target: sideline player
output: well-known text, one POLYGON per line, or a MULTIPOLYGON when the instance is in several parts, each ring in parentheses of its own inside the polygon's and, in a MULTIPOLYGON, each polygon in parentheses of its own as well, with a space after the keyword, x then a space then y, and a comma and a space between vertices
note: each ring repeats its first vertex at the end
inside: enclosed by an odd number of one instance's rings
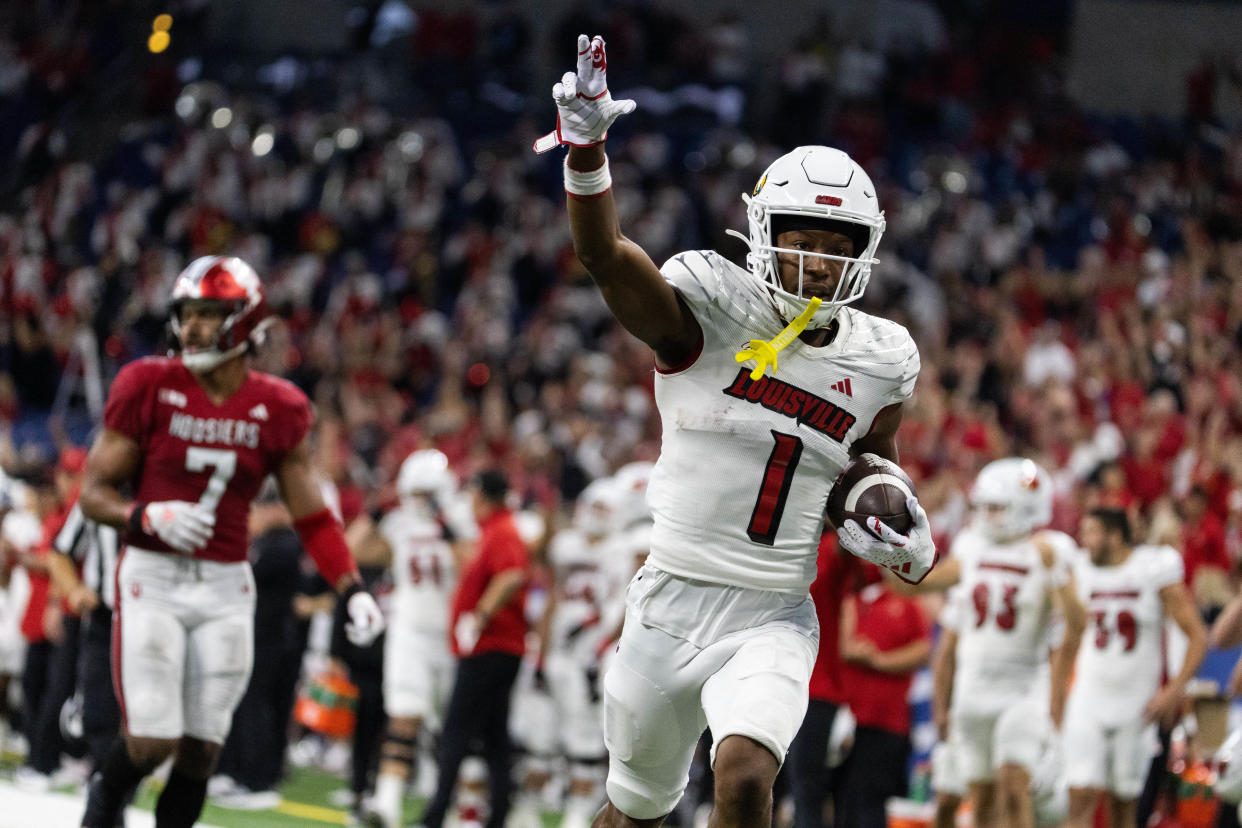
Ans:
POLYGON ((374 547, 392 569, 394 586, 384 652, 384 702, 388 720, 373 806, 385 828, 401 827, 404 790, 415 762, 418 739, 423 729, 438 732, 452 687, 455 663, 449 648, 448 622, 451 597, 461 567, 478 532, 468 501, 459 494, 457 481, 444 454, 436 449, 413 451, 401 464, 396 482, 400 505, 382 518, 378 525, 371 524, 357 544, 374 547))
POLYGON ((306 396, 290 382, 249 369, 247 357, 271 321, 257 273, 238 257, 209 256, 194 260, 178 277, 172 290, 170 323, 181 353, 177 357, 140 359, 123 367, 111 386, 101 431, 90 450, 80 502, 85 517, 124 530, 124 547, 118 567, 114 636, 114 674, 125 731, 91 779, 83 828, 111 828, 127 792, 164 760, 173 756, 172 771, 155 807, 158 827, 192 826, 201 812, 207 784, 252 669, 255 588, 247 559, 249 505, 267 475, 273 474, 307 552, 347 605, 350 638, 363 645, 378 637, 384 622, 374 598, 363 590, 340 525, 323 500, 306 447, 313 416, 306 396))
POLYGON ((960 584, 957 600, 965 601, 954 630, 946 630, 946 646, 956 647, 949 726, 951 758, 968 789, 976 827, 1006 825, 1030 828, 1036 821, 1032 787, 1063 714, 1070 672, 1085 623, 1085 612, 1075 593, 1072 569, 1078 546, 1065 534, 1040 529, 1051 520, 1053 491, 1050 475, 1030 459, 1012 457, 994 461, 981 470, 969 493, 975 519, 954 541, 949 555, 918 588, 945 589, 960 584), (1061 641, 1054 646, 1055 633, 1061 632, 1061 641))
POLYGON ((1069 825, 1073 828, 1090 827, 1101 796, 1107 803, 1108 824, 1114 828, 1135 825, 1137 805, 1157 745, 1156 722, 1171 720, 1182 708, 1186 683, 1194 676, 1206 653, 1207 632, 1184 581, 1182 556, 1169 546, 1132 546, 1130 522, 1124 510, 1096 507, 1081 520, 1080 539, 1090 558, 1079 560, 1075 575, 1093 630, 1078 653, 1074 683, 1066 713, 1064 731, 1070 801, 1069 825), (1187 635, 1187 649, 1180 671, 1161 687, 1163 637, 1166 619, 1172 620, 1187 635))
MULTIPOLYGON (((843 152, 825 147, 800 147, 774 161, 747 197, 750 253, 743 269, 713 251, 689 251, 673 257, 662 269, 621 232, 603 144, 613 120, 634 109, 633 101, 614 101, 607 91, 605 41, 579 36, 577 71, 567 73, 552 91, 558 113, 556 130, 535 143, 538 152, 568 143, 564 176, 574 248, 620 324, 655 351, 655 397, 663 425, 662 447, 648 490, 654 521, 649 559, 629 587, 624 631, 604 681, 605 737, 609 752, 608 801, 594 826, 658 826, 685 791, 694 746, 705 727, 712 729, 716 800, 711 826, 769 826, 773 783, 806 709, 818 633, 809 587, 816 573, 816 553, 829 487, 851 456, 870 451, 896 461, 895 433, 920 368, 917 347, 904 327, 848 307, 863 294, 885 223, 867 173, 843 152)), ((913 528, 907 537, 882 527, 883 541, 850 522, 840 529, 841 543, 851 552, 887 566, 907 566, 916 580, 932 567, 935 552, 926 515, 911 497, 913 528)))

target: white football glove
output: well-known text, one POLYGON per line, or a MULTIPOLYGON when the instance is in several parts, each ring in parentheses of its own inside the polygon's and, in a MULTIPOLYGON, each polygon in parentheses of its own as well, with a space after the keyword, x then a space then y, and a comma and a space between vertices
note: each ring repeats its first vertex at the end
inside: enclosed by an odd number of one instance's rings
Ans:
POLYGON ((378 605, 374 598, 369 592, 359 589, 348 597, 346 607, 349 620, 344 627, 347 639, 355 646, 366 647, 373 643, 385 629, 385 621, 378 605))
POLYGON ((535 141, 533 149, 540 154, 562 144, 583 147, 597 145, 606 139, 609 128, 620 115, 631 113, 637 106, 633 100, 613 100, 607 88, 607 63, 604 39, 598 35, 591 39, 579 34, 576 72, 567 72, 553 88, 553 96, 558 112, 557 129, 535 141))
POLYGON ((454 629, 454 635, 459 655, 463 657, 471 655, 478 642, 482 629, 481 621, 474 612, 466 612, 459 617, 454 629))
POLYGON ((839 544, 853 555, 890 570, 900 579, 912 584, 920 583, 937 561, 937 551, 931 535, 930 525, 925 511, 914 497, 909 497, 906 504, 914 523, 908 535, 902 535, 877 518, 869 518, 866 530, 853 520, 846 520, 838 530, 839 544))
POLYGON ((206 546, 214 532, 215 514, 198 503, 179 501, 150 502, 144 507, 141 518, 141 525, 144 532, 154 536, 181 554, 190 554, 206 546))

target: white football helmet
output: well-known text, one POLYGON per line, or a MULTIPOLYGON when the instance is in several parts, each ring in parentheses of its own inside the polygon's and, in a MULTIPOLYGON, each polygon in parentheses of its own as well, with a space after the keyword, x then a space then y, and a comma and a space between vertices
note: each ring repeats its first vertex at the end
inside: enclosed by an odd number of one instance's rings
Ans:
POLYGON ((1016 540, 1046 525, 1051 521, 1054 495, 1050 475, 1031 459, 1014 457, 994 461, 983 468, 977 476, 970 493, 970 502, 976 513, 977 526, 993 542, 1002 542, 1016 540))
POLYGON ((783 318, 790 321, 802 313, 811 297, 802 297, 802 273, 807 255, 846 263, 832 299, 824 300, 807 327, 826 327, 843 306, 859 299, 865 290, 885 224, 884 213, 879 209, 875 188, 867 173, 842 150, 821 146, 801 146, 780 157, 765 170, 751 195, 741 196, 747 205, 748 237, 735 230, 726 231, 748 243, 747 267, 770 287, 783 318), (786 217, 803 225, 809 220, 825 221, 825 228, 842 232, 856 241, 853 258, 776 247, 772 224, 773 216, 786 217), (777 253, 799 255, 800 271, 798 294, 787 292, 780 283, 777 253))
POLYGON ((170 304, 170 326, 183 362, 191 371, 202 372, 211 370, 233 357, 242 354, 253 344, 257 346, 264 340, 266 330, 274 321, 269 312, 259 278, 254 269, 240 258, 223 256, 208 256, 196 259, 183 270, 174 283, 170 304), (180 314, 183 303, 192 300, 212 300, 227 304, 229 311, 211 346, 186 352, 182 336, 180 314))
POLYGON ((573 526, 594 540, 607 535, 615 526, 619 497, 619 490, 613 477, 598 479, 589 484, 577 497, 573 513, 573 526))
POLYGON ((396 482, 397 492, 400 497, 409 498, 421 495, 450 495, 457 490, 457 479, 450 469, 447 455, 433 448, 413 451, 402 463, 399 469, 396 482))

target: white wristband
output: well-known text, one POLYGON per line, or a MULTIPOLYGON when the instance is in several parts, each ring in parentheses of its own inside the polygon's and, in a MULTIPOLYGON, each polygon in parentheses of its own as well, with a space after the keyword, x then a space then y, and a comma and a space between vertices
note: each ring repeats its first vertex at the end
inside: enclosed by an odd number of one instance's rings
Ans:
POLYGON ((585 172, 570 169, 567 156, 564 165, 564 187, 567 193, 577 196, 592 196, 600 194, 611 188, 612 184, 607 156, 601 167, 593 171, 585 172))

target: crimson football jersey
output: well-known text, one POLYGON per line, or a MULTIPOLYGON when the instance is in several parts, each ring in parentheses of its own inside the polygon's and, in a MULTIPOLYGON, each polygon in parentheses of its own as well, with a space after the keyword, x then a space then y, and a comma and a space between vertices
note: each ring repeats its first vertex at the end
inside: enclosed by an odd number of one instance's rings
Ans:
MULTIPOLYGON (((276 471, 284 457, 304 439, 313 421, 309 402, 303 391, 281 378, 250 370, 238 391, 218 406, 211 401, 188 369, 176 358, 145 358, 126 365, 114 379, 104 413, 104 426, 136 440, 143 451, 142 462, 132 482, 136 500, 146 502, 175 500, 200 503, 214 512, 216 520, 211 540, 193 557, 222 562, 244 561, 247 555, 249 507, 267 475, 276 471)), ((174 551, 157 538, 143 534, 125 538, 128 544, 156 551, 174 551)))

